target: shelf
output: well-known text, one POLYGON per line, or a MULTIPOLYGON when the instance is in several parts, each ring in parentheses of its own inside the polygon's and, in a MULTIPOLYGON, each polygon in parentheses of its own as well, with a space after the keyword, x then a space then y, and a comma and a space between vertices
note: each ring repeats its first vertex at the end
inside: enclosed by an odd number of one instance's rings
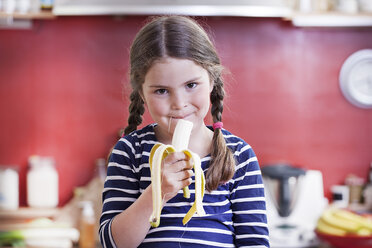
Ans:
POLYGON ((301 27, 372 27, 372 13, 365 13, 351 14, 334 12, 316 13, 302 13, 294 12, 293 14, 285 19, 290 20, 294 26, 301 27))
POLYGON ((218 0, 213 1, 209 0, 191 0, 185 1, 163 0, 152 1, 150 0, 139 0, 135 1, 127 0, 109 0, 105 1, 95 0, 56 0, 54 5, 53 12, 56 15, 70 16, 73 15, 170 15, 174 14, 179 15, 202 16, 230 16, 253 17, 281 17, 286 16, 291 13, 291 8, 285 0, 236 0, 232 1, 218 0))
POLYGON ((33 19, 54 19, 57 17, 51 12, 53 11, 45 11, 31 12, 21 13, 17 12, 11 13, 7 13, 0 11, 0 18, 7 19, 7 18, 16 19, 28 19, 26 20, 33 19))
POLYGON ((55 5, 53 11, 39 11, 24 13, 15 12, 11 14, 0 11, 0 27, 7 28, 7 27, 14 28, 31 28, 32 25, 30 21, 34 19, 51 20, 61 16, 111 15, 151 15, 174 14, 196 16, 229 16, 252 17, 277 17, 289 21, 296 27, 372 27, 372 12, 352 14, 336 12, 319 12, 303 13, 296 11, 289 7, 280 4, 276 5, 243 5, 241 1, 236 2, 229 4, 218 2, 213 5, 204 5, 203 2, 192 1, 187 4, 181 4, 177 2, 171 4, 164 0, 162 5, 160 1, 155 4, 145 4, 149 0, 143 0, 124 4, 118 2, 117 5, 108 5, 97 3, 94 5, 86 5, 81 1, 74 2, 73 0, 60 0, 60 5, 55 5))
POLYGON ((17 219, 28 219, 44 217, 52 217, 56 216, 59 212, 60 210, 57 208, 34 208, 22 207, 16 210, 0 210, 0 221, 4 221, 6 219, 16 220, 17 219))
POLYGON ((57 18, 52 12, 53 11, 47 11, 39 10, 37 11, 33 11, 24 13, 16 12, 12 13, 8 13, 1 11, 0 12, 0 29, 20 29, 27 30, 32 29, 33 24, 32 20, 38 19, 43 20, 51 20, 57 18))

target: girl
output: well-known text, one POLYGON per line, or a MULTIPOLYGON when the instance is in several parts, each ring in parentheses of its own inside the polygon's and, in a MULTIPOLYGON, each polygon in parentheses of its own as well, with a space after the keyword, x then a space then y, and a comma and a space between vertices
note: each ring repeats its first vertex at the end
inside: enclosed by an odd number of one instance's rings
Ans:
POLYGON ((103 207, 100 229, 100 237, 103 247, 249 247, 259 248, 269 247, 264 192, 260 169, 255 155, 252 149, 246 142, 222 128, 221 116, 223 108, 224 89, 221 76, 222 66, 214 47, 204 30, 192 19, 180 16, 157 17, 142 28, 135 38, 130 51, 130 81, 133 89, 130 98, 128 125, 125 130, 125 136, 120 139, 112 151, 108 166, 108 173, 103 194, 103 207), (189 149, 202 157, 202 168, 206 176, 206 192, 202 203, 207 215, 202 217, 194 216, 184 227, 181 220, 193 203, 194 184, 192 167, 184 153, 171 153, 162 163, 162 179, 163 207, 159 228, 150 228, 149 218, 152 212, 152 195, 149 162, 149 153, 154 144, 159 143, 170 144, 175 126, 179 119, 185 119, 194 123, 189 145, 189 149), (138 131, 137 126, 141 124, 145 104, 154 122, 138 131), (210 106, 214 123, 212 127, 205 125, 204 121, 210 106), (182 188, 190 185, 191 198, 187 199, 183 197, 182 188))

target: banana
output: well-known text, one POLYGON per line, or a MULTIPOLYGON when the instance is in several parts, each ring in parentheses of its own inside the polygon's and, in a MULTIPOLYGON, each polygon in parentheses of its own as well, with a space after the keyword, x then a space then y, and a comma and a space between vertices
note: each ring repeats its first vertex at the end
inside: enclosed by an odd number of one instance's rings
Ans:
POLYGON ((335 227, 338 228, 342 229, 349 232, 357 232, 357 231, 359 228, 360 227, 358 223, 351 221, 345 220, 344 218, 340 218, 336 216, 335 217, 335 212, 337 212, 339 210, 335 208, 330 208, 324 212, 322 216, 322 220, 326 223, 335 227))
POLYGON ((341 209, 338 209, 338 210, 334 212, 334 216, 350 221, 354 222, 360 225, 360 226, 369 230, 372 232, 372 220, 357 214, 350 211, 345 210, 341 209))
POLYGON ((372 234, 371 230, 366 228, 362 228, 358 230, 356 234, 359 236, 371 236, 372 234))
POLYGON ((333 235, 342 236, 346 235, 347 233, 345 230, 338 228, 328 224, 325 222, 320 218, 317 223, 317 227, 316 229, 320 232, 329 234, 333 235))
MULTIPOLYGON (((187 149, 191 132, 193 126, 192 122, 187 121, 180 119, 177 123, 172 139, 172 145, 158 144, 154 145, 150 153, 149 161, 151 172, 152 193, 153 211, 149 221, 152 227, 158 227, 160 223, 160 218, 163 202, 161 188, 161 171, 162 161, 171 153, 176 152, 182 152, 192 161, 195 177, 195 201, 190 209, 183 219, 184 226, 192 217, 196 213, 200 216, 204 216, 205 212, 202 204, 205 188, 205 179, 203 171, 201 168, 201 161, 199 156, 187 149)), ((188 186, 183 189, 183 194, 185 198, 190 198, 190 192, 188 186)))
POLYGON ((326 209, 318 220, 316 229, 320 232, 329 234, 334 235, 342 236, 350 234, 362 236, 368 236, 372 235, 372 221, 367 218, 352 212, 344 209, 331 208, 326 209))

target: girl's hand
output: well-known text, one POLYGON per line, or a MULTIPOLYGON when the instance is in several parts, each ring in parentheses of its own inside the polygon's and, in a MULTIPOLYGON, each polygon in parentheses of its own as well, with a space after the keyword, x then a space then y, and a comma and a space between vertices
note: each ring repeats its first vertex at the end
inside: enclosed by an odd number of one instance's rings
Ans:
POLYGON ((175 152, 168 155, 163 161, 161 173, 162 183, 162 196, 164 200, 163 204, 168 201, 172 198, 183 188, 190 185, 192 181, 191 177, 193 176, 192 165, 190 162, 188 157, 182 152, 175 152))

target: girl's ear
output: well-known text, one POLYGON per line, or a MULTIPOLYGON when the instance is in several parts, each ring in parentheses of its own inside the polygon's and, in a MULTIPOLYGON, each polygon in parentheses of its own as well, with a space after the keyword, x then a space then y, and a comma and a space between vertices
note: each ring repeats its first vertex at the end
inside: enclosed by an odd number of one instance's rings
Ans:
POLYGON ((210 80, 210 93, 209 91, 210 95, 213 90, 215 83, 214 85, 214 80, 210 80))
POLYGON ((139 94, 141 98, 144 103, 145 105, 146 103, 145 98, 143 92, 141 88, 139 91, 139 94))

